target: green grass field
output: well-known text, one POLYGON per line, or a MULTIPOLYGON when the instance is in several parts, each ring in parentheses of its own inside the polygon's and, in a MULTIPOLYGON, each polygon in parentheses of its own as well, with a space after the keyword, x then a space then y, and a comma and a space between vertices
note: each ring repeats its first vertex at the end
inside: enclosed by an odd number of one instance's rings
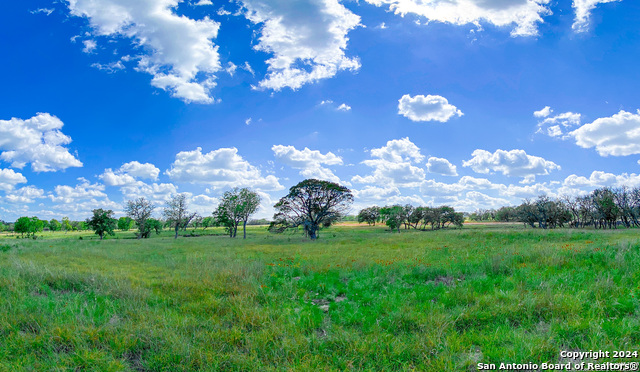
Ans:
POLYGON ((134 240, 132 231, 101 241, 89 234, 42 234, 46 238, 36 240, 0 238, 0 371, 55 371, 78 370, 113 371, 305 371, 316 370, 457 371, 476 370, 476 363, 560 363, 560 350, 640 350, 640 231, 634 229, 606 231, 561 229, 553 231, 523 229, 521 225, 497 226, 467 225, 461 230, 387 232, 383 227, 337 226, 321 231, 319 241, 306 241, 300 234, 271 235, 262 227, 250 227, 247 240, 227 238, 220 230, 206 230, 217 235, 172 239, 168 233, 145 240, 134 240))

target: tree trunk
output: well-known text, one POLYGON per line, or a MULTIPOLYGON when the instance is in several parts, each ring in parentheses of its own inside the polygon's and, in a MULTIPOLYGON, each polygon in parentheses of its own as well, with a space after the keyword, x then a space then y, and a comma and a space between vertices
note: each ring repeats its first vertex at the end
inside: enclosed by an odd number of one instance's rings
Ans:
POLYGON ((245 219, 243 222, 243 239, 246 239, 246 228, 247 222, 245 219))
POLYGON ((177 222, 176 224, 175 231, 175 235, 174 239, 177 239, 178 235, 179 228, 179 224, 177 222))

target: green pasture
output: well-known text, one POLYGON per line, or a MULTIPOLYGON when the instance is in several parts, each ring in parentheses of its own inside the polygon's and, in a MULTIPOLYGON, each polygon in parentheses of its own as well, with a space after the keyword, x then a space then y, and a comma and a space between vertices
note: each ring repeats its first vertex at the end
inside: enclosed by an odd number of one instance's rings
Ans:
POLYGON ((102 241, 90 233, 40 233, 40 239, 19 239, 7 234, 0 237, 0 371, 350 371, 475 371, 477 363, 516 363, 567 362, 559 357, 560 350, 640 350, 640 230, 632 229, 600 231, 559 229, 551 231, 526 229, 519 225, 468 225, 458 230, 388 232, 384 227, 349 225, 322 230, 318 241, 308 241, 300 234, 270 235, 264 226, 249 226, 247 240, 228 238, 221 229, 198 230, 190 237, 172 238, 170 230, 146 240, 135 240, 133 232, 121 232, 102 241))

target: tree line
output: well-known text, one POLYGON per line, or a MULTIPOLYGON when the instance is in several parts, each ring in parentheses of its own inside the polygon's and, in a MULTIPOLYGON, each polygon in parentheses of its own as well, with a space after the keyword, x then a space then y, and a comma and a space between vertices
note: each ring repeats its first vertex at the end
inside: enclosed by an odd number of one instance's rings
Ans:
POLYGON ((454 208, 449 206, 431 207, 422 206, 416 207, 409 204, 404 206, 396 205, 382 207, 374 206, 362 209, 357 216, 357 221, 360 223, 366 222, 370 225, 374 225, 378 222, 383 222, 393 231, 399 232, 402 226, 406 229, 426 230, 428 226, 432 230, 442 229, 451 226, 462 227, 464 220, 464 216, 462 212, 455 212, 454 208))
POLYGON ((551 198, 545 195, 538 196, 535 200, 526 199, 518 206, 506 206, 498 209, 478 210, 468 215, 469 219, 475 221, 519 222, 531 227, 546 229, 560 227, 608 229, 623 227, 627 228, 640 227, 640 187, 629 188, 625 187, 616 188, 602 187, 594 190, 587 195, 574 197, 564 196, 557 198, 551 198))

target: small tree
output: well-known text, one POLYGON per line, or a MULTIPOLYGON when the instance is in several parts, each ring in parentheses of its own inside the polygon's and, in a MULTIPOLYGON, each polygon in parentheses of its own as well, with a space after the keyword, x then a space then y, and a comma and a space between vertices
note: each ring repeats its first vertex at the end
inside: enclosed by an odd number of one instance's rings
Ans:
POLYGON ((204 217, 202 220, 201 224, 204 230, 209 227, 214 226, 215 222, 213 217, 211 216, 207 217, 204 217))
POLYGON ((163 224, 162 221, 156 219, 150 218, 146 220, 145 227, 145 238, 149 237, 150 233, 153 231, 155 231, 157 235, 158 233, 159 235, 163 228, 163 224))
POLYGON ((181 227, 185 228, 189 223, 198 213, 189 213, 185 194, 179 194, 174 196, 171 200, 167 202, 167 205, 163 211, 163 215, 168 223, 174 227, 175 231, 175 240, 178 236, 178 232, 181 227))
POLYGON ((372 206, 361 210, 358 215, 357 219, 359 223, 365 222, 371 225, 375 226, 375 224, 380 218, 380 208, 376 206, 372 206))
POLYGON ((246 225, 250 217, 257 209, 260 203, 260 196, 255 192, 246 188, 239 189, 235 188, 232 190, 225 192, 217 209, 213 213, 214 219, 217 225, 225 227, 232 238, 236 237, 238 225, 243 222, 243 238, 246 239, 246 225))
POLYGON ((119 230, 126 231, 130 230, 133 224, 133 221, 131 217, 120 217, 118 220, 117 225, 119 230))
POLYGON ((69 219, 69 217, 63 217, 62 222, 62 228, 65 232, 65 233, 72 230, 72 228, 73 228, 69 219))
POLYGON ((312 240, 317 239, 317 232, 322 227, 328 227, 347 212, 353 200, 353 195, 349 189, 336 183, 314 179, 307 179, 290 188, 289 193, 278 201, 274 207, 277 211, 269 228, 272 232, 280 232, 293 227, 303 226, 304 230, 312 240))
POLYGON ((135 221, 137 225, 139 231, 137 235, 138 239, 144 238, 148 238, 150 233, 150 229, 145 226, 147 221, 150 217, 155 207, 152 203, 143 197, 133 200, 129 200, 125 208, 125 213, 135 221))
POLYGON ((100 240, 103 240, 104 234, 115 235, 114 231, 113 231, 116 227, 117 222, 113 217, 113 210, 105 210, 101 209, 93 209, 93 216, 89 219, 86 220, 86 225, 96 233, 100 238, 100 240))
POLYGON ((20 233, 23 238, 26 233, 26 238, 33 237, 35 240, 35 234, 38 232, 43 230, 43 222, 36 217, 21 217, 15 222, 14 226, 14 230, 16 233, 20 233))
POLYGON ((55 219, 52 219, 49 223, 49 227, 50 231, 54 231, 52 232, 58 231, 61 229, 62 225, 60 222, 55 219))
POLYGON ((381 208, 380 213, 381 217, 385 223, 390 229, 392 231, 396 230, 399 234, 401 227, 405 220, 405 212, 403 207, 399 205, 395 205, 393 206, 388 206, 381 208))

